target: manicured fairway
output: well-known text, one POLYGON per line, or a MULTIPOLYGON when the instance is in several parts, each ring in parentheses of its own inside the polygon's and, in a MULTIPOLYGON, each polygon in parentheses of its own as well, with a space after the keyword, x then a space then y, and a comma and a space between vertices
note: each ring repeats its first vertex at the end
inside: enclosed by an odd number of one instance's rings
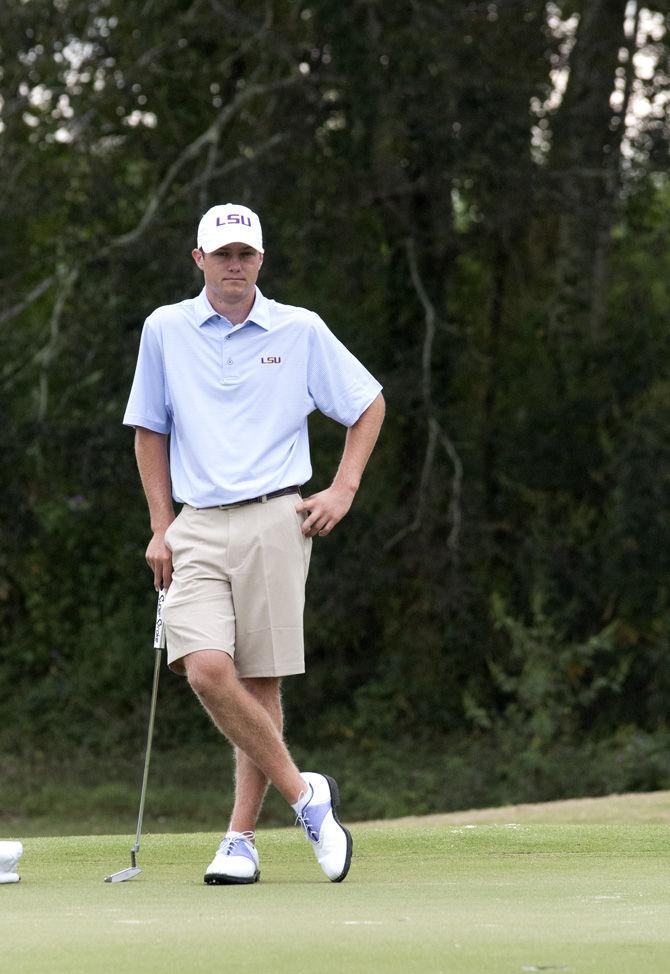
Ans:
POLYGON ((297 829, 259 832, 262 882, 252 887, 205 887, 201 874, 220 837, 206 834, 145 836, 140 857, 142 876, 123 884, 104 884, 104 874, 128 866, 131 837, 107 836, 26 839, 20 885, 0 887, 1 970, 69 974, 225 971, 311 974, 326 972, 393 972, 400 974, 503 974, 539 970, 602 974, 666 974, 670 971, 670 831, 665 823, 599 824, 589 821, 528 823, 533 816, 521 810, 516 821, 499 812, 497 823, 476 821, 478 813, 398 824, 375 823, 354 827, 355 857, 349 878, 341 886, 324 882, 309 848, 297 829))

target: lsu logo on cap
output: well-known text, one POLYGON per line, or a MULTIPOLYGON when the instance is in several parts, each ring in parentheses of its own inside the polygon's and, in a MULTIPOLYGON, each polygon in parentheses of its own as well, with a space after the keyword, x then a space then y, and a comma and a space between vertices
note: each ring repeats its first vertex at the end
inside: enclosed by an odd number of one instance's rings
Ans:
POLYGON ((224 218, 219 215, 216 219, 216 226, 222 226, 234 224, 241 224, 248 227, 251 227, 251 219, 242 214, 230 213, 224 218))

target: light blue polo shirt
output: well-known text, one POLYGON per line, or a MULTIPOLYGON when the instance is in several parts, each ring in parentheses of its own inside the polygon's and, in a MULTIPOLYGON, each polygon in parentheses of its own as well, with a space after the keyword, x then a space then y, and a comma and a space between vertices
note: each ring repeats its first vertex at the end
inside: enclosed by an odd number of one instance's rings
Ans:
POLYGON ((245 322, 234 326, 213 309, 204 290, 195 298, 158 308, 146 320, 142 333, 136 371, 123 423, 170 435, 170 468, 174 500, 200 508, 236 502, 309 480, 312 473, 309 450, 307 416, 316 409, 347 427, 352 426, 383 388, 333 334, 315 312, 267 300, 257 287, 254 304, 245 322))

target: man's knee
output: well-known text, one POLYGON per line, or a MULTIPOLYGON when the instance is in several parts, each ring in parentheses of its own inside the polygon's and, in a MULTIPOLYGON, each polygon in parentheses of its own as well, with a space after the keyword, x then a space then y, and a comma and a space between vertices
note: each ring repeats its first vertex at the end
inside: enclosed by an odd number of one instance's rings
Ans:
POLYGON ((273 701, 281 697, 281 677, 244 677, 239 680, 247 691, 252 695, 261 701, 273 701))
POLYGON ((233 660, 227 653, 213 650, 204 650, 184 656, 184 664, 188 681, 194 692, 201 698, 208 698, 215 694, 220 694, 231 682, 237 680, 235 673, 233 660))
POLYGON ((275 725, 281 732, 283 728, 283 718, 281 696, 281 677, 261 677, 259 678, 242 678, 240 681, 243 686, 270 715, 275 725))

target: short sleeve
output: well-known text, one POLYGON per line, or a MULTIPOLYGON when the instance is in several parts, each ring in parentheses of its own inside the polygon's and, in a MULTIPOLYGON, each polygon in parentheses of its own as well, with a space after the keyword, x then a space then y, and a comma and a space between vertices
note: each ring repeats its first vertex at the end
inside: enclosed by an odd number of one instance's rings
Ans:
POLYGON ((310 336, 308 368, 308 386, 310 395, 317 409, 330 418, 348 427, 352 426, 382 390, 382 386, 330 330, 322 320, 315 314, 310 336))
POLYGON ((165 372, 160 337, 148 318, 143 328, 134 378, 123 422, 126 425, 146 428, 165 435, 170 432, 171 422, 166 403, 165 386, 165 372))

